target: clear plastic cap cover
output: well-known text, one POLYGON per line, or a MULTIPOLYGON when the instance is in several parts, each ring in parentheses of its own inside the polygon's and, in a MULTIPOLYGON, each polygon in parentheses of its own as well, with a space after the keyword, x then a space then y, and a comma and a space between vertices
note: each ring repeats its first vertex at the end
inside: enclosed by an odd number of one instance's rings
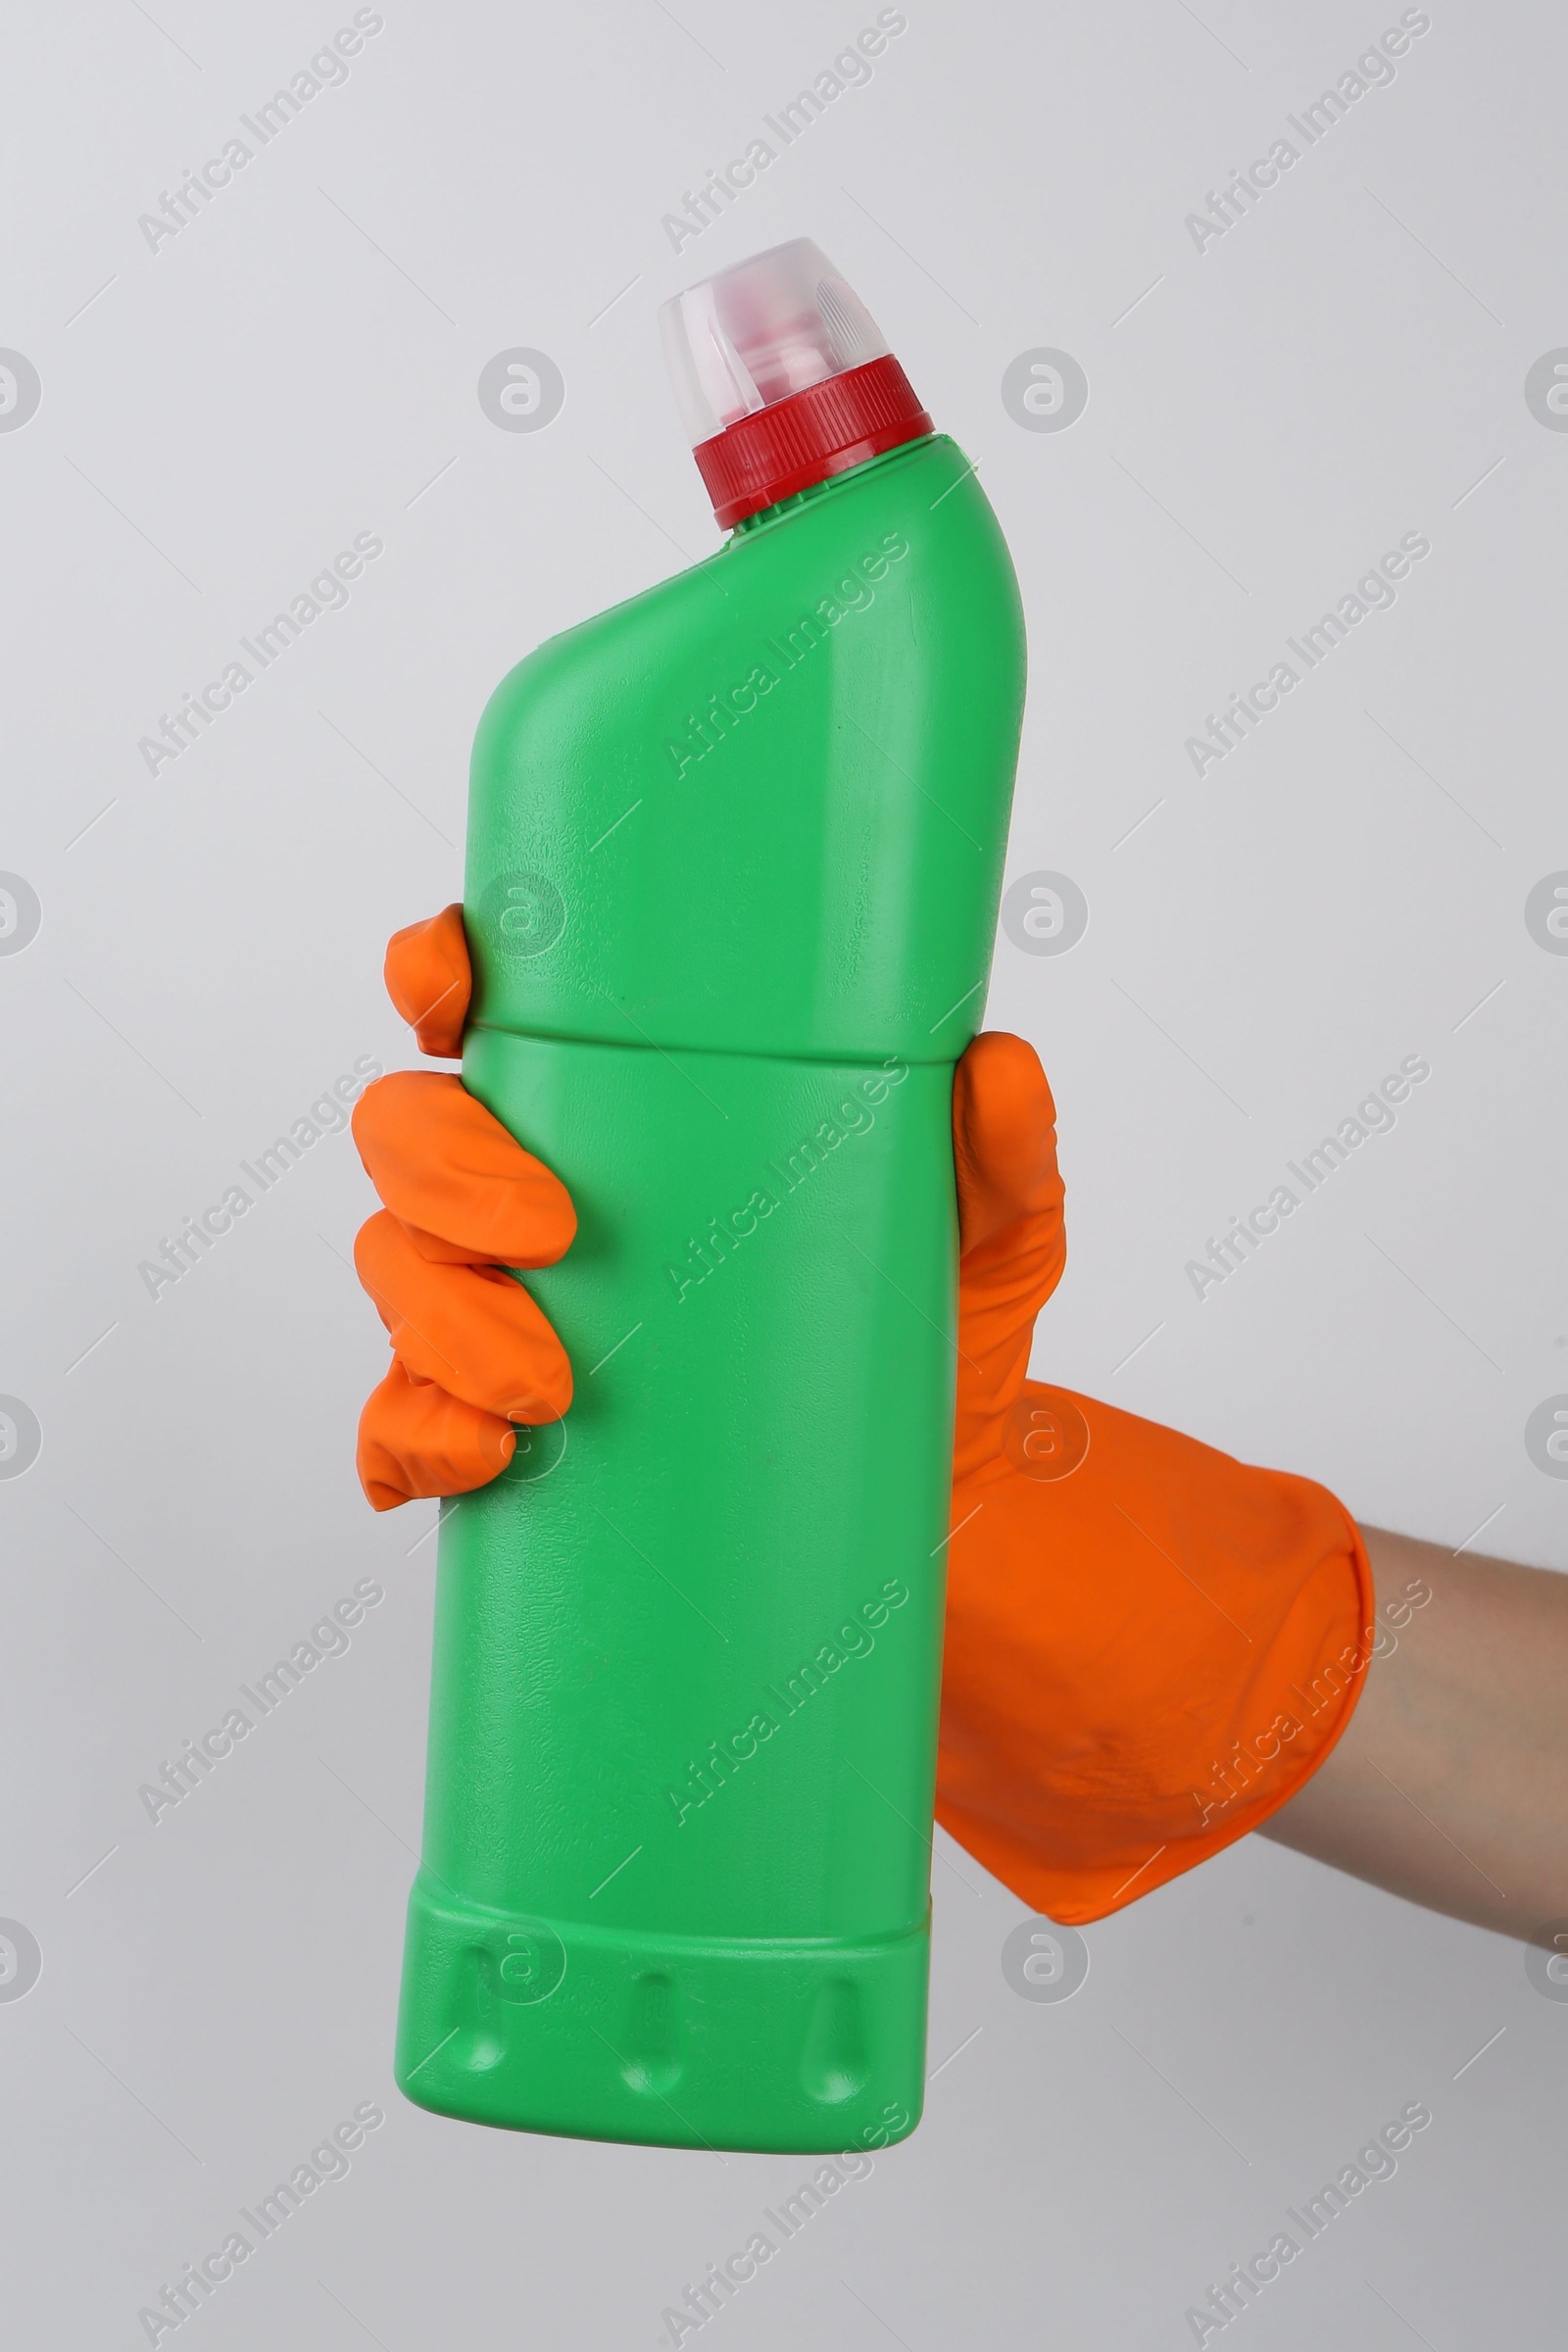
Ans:
POLYGON ((800 238, 770 249, 693 286, 661 306, 660 320, 664 352, 681 416, 694 447, 708 441, 741 419, 820 382, 889 355, 889 347, 863 304, 813 241, 800 238))

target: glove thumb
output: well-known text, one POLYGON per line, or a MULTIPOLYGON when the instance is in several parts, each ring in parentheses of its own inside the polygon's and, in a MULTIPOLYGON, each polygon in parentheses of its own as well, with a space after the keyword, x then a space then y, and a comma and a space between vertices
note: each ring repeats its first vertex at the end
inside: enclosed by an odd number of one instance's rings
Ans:
POLYGON ((461 905, 453 904, 439 914, 396 932, 388 944, 384 970, 386 987, 396 1009, 413 1028, 421 1051, 432 1055, 452 1057, 461 1054, 464 1026, 471 994, 471 972, 461 905))
POLYGON ((972 1474, 1000 1453, 1006 1426, 1026 1377, 1035 1318, 1060 1279, 1065 1260, 1064 1187, 1056 1161, 1055 1107, 1039 1056, 1025 1041, 1006 1032, 986 1032, 974 1039, 956 1067, 954 1092, 954 1143, 960 1238, 955 1482, 972 1474))

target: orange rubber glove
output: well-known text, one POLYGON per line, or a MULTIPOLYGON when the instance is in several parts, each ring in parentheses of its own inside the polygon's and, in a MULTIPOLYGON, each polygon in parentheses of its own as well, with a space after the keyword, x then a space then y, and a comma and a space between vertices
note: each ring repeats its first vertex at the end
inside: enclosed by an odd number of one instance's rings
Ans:
MULTIPOLYGON (((1324 1489, 1286 1474, 1249 1468, 1178 1433, 1025 1378, 1035 1317, 1061 1275, 1065 1252, 1053 1098, 1034 1051, 1018 1038, 996 1032, 976 1038, 957 1067, 953 1111, 960 1230, 957 1410, 947 1634, 937 1788, 937 1818, 991 1871, 1032 1906, 1064 1923, 1100 1918, 1255 1829, 1312 1774, 1348 1721, 1370 1651, 1371 1573, 1354 1523, 1324 1489)), ((575 1223, 565 1190, 450 1077, 402 1073, 377 1081, 356 1106, 355 1140, 387 1208, 361 1231, 356 1259, 393 1339, 394 1365, 361 1417, 359 1475, 375 1508, 484 1485, 511 1457, 514 1422, 559 1418, 570 1400, 570 1368, 543 1314, 500 1267, 550 1264, 568 1247, 575 1223)), ((460 907, 395 936, 387 955, 387 988, 426 1053, 457 1054, 471 983, 460 907)))
POLYGON ((1172 1430, 1026 1377, 1035 1317, 1062 1274, 1065 1250, 1052 1094, 1034 1050, 1013 1035, 980 1035, 958 1064, 953 1105, 960 1228, 957 1426, 936 1812, 945 1829, 1033 1908, 1067 1924, 1097 1919, 1176 1876, 1259 1825, 1308 1779, 1346 1728, 1369 1661, 1374 1592, 1365 1550, 1352 1519, 1326 1490, 1297 1476, 1250 1467, 1172 1430))
MULTIPOLYGON (((355 1265, 391 1337, 393 1364, 361 1414, 357 1467, 368 1497, 378 1511, 416 1497, 464 1493, 494 1479, 512 1457, 515 1422, 533 1425, 561 1419, 570 1401, 573 1382, 565 1352, 532 1297, 503 1269, 547 1265, 561 1258, 575 1234, 575 1212, 561 1181, 522 1149, 454 1075, 401 1071, 379 1079, 359 1098, 351 1124, 361 1157, 385 1206, 361 1229, 355 1244, 355 1265)), ((470 971, 460 906, 394 936, 385 960, 388 991, 426 1053, 457 1054, 470 992, 470 971)))

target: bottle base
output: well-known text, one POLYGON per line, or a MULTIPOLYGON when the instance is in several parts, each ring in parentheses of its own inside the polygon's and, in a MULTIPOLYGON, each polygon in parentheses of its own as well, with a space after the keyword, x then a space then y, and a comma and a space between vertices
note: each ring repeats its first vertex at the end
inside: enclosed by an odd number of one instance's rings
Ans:
POLYGON ((810 2153, 877 2149, 907 2135, 919 2121, 923 2091, 930 1920, 899 1936, 860 1941, 713 1938, 635 1933, 497 1911, 459 1898, 424 1871, 411 1893, 395 2076, 411 2102, 466 2121, 561 2135, 718 2150, 810 2153))

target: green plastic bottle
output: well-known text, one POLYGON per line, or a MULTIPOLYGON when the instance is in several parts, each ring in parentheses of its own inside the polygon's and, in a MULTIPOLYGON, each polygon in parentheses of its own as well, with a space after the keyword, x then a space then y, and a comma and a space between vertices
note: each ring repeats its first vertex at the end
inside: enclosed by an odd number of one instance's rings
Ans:
POLYGON ((442 1508, 423 1862, 411 1895, 396 2075, 409 2098, 442 2113, 522 2130, 695 2147, 821 2151, 886 2144, 919 2121, 924 2079, 930 1851, 954 1407, 956 1227, 950 1119, 953 1067, 983 1012, 1020 727, 1025 647, 1013 566, 970 463, 928 419, 860 302, 806 240, 758 257, 667 304, 663 324, 676 386, 727 542, 711 559, 541 646, 505 678, 481 719, 472 760, 465 911, 476 980, 464 1081, 570 1188, 580 1227, 563 1263, 525 1278, 570 1353, 576 1394, 564 1422, 523 1433, 502 1478, 442 1508))

